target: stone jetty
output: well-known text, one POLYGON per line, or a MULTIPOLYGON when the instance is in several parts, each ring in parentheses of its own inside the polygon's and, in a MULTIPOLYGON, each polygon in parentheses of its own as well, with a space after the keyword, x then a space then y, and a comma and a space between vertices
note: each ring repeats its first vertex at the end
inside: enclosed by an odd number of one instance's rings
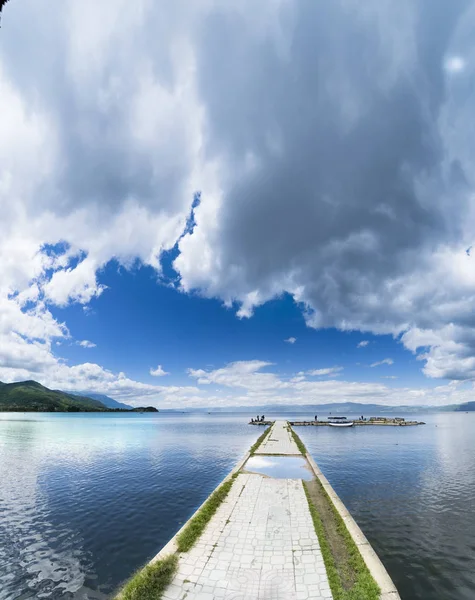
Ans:
MULTIPOLYGON (((246 471, 246 464, 251 456, 249 452, 224 481, 232 482, 230 490, 190 549, 185 552, 179 552, 180 535, 199 514, 200 509, 151 562, 151 566, 167 560, 171 556, 178 556, 178 565, 171 581, 159 597, 168 600, 330 600, 334 598, 329 580, 328 556, 324 556, 317 532, 307 489, 301 479, 276 478, 246 471)), ((325 490, 328 501, 340 515, 364 561, 363 568, 372 582, 376 595, 358 597, 358 599, 400 600, 398 593, 386 571, 366 539, 310 456, 303 453, 304 448, 299 439, 297 445, 289 423, 285 421, 276 421, 253 454, 252 461, 264 463, 271 457, 299 457, 325 490)))
MULTIPOLYGON (((227 600, 249 600, 254 599, 297 600, 316 599, 331 600, 332 596, 319 543, 314 528, 302 482, 295 479, 274 479, 255 474, 238 474, 228 496, 211 520, 202 536, 190 551, 181 555, 177 575, 162 597, 167 600, 210 600, 221 598, 227 600)), ((301 455, 284 421, 276 421, 268 435, 255 454, 260 455, 301 455)))

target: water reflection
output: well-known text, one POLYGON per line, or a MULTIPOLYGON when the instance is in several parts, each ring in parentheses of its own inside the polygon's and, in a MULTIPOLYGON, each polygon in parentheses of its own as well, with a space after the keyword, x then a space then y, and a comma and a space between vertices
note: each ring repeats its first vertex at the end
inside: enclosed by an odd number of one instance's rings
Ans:
MULTIPOLYGON (((27 415, 0 415, 0 600, 35 598, 96 600, 109 597, 122 580, 157 552, 240 459, 259 434, 243 415, 27 415)), ((300 427, 298 433, 383 560, 405 600, 474 600, 475 588, 475 414, 442 414, 423 417, 426 427, 381 427, 341 429, 300 427)))
POLYGON ((275 478, 312 480, 313 475, 305 459, 301 457, 283 456, 253 456, 244 464, 244 469, 249 472, 262 474, 275 478))
POLYGON ((256 432, 247 426, 245 419, 143 415, 35 415, 20 419, 15 415, 1 414, 0 422, 0 600, 23 598, 51 598, 98 599, 108 597, 124 579, 158 551, 233 466, 255 440, 256 432))
POLYGON ((394 428, 357 428, 344 439, 328 428, 303 428, 299 433, 321 468, 364 531, 389 570, 404 600, 472 600, 475 596, 475 468, 473 458, 475 454, 475 414, 444 413, 421 417, 428 424, 420 427, 394 428))

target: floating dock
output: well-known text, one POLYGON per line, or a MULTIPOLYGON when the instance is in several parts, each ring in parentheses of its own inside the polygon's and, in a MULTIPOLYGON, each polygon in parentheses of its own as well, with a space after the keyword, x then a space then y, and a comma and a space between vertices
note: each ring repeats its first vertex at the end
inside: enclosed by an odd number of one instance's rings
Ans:
MULTIPOLYGON (((206 508, 206 502, 149 564, 153 567, 172 557, 179 557, 176 571, 160 597, 167 600, 330 600, 340 596, 333 575, 329 577, 330 559, 323 553, 315 518, 307 486, 298 478, 275 478, 247 471, 245 466, 251 456, 249 452, 223 482, 232 487, 188 552, 180 552, 180 542, 206 508)), ((320 485, 330 504, 340 516, 364 562, 363 569, 372 582, 373 595, 352 596, 361 600, 400 600, 399 594, 382 564, 359 528, 286 421, 276 421, 266 433, 259 446, 253 449, 251 461, 264 463, 276 457, 300 457, 315 484, 320 485)), ((127 597, 127 587, 119 597, 127 597)), ((221 485, 210 498, 220 493, 221 485)))
MULTIPOLYGON (((409 421, 387 418, 389 419, 358 420, 352 420, 354 426, 410 426, 425 425, 425 422, 409 421)), ((289 421, 290 426, 313 426, 315 427, 328 426, 331 424, 327 421, 311 421, 289 421)), ((272 421, 250 421, 249 425, 263 425, 267 426, 272 424, 272 421)))
MULTIPOLYGON (((411 426, 424 425, 424 422, 412 421, 405 421, 393 419, 376 419, 374 420, 353 420, 353 426, 411 426)), ((293 421, 289 423, 293 426, 329 426, 330 423, 326 421, 293 421)))

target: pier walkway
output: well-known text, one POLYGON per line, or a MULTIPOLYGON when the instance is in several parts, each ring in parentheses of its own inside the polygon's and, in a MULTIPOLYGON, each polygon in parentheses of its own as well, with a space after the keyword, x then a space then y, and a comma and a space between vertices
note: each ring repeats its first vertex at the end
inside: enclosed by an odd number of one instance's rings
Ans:
MULTIPOLYGON (((301 480, 295 479, 275 479, 256 474, 239 473, 228 495, 213 517, 200 538, 190 551, 180 554, 178 570, 172 582, 162 595, 165 600, 306 600, 332 600, 324 562, 301 480)), ((260 455, 270 454, 289 455, 300 454, 285 421, 276 421, 270 433, 256 453, 260 455)))
POLYGON ((269 435, 265 439, 255 453, 255 454, 276 455, 301 455, 301 454, 293 438, 289 427, 287 421, 276 421, 273 426, 269 435))

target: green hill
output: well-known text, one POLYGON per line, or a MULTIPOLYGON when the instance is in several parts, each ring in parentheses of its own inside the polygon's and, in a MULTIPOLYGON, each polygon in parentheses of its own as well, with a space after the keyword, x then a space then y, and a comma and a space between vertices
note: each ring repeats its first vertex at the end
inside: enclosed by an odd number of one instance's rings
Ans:
POLYGON ((109 409, 100 401, 85 397, 76 396, 59 391, 49 389, 35 381, 26 381, 7 384, 0 382, 0 411, 33 412, 85 412, 108 411, 109 409))
POLYGON ((119 402, 112 398, 108 396, 103 394, 87 392, 83 391, 76 391, 62 390, 67 394, 75 396, 80 396, 89 398, 100 401, 103 404, 108 408, 121 409, 132 409, 133 407, 124 403, 119 402))

